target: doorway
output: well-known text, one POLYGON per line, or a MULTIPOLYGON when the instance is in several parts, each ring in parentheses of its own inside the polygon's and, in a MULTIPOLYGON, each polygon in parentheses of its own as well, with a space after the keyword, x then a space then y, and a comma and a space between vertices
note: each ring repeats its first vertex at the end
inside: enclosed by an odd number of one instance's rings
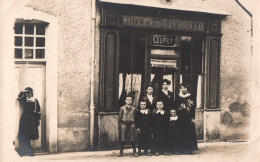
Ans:
MULTIPOLYGON (((26 64, 22 63, 20 64, 15 64, 15 68, 16 88, 17 95, 18 95, 20 91, 25 89, 27 87, 31 87, 34 91, 34 97, 38 99, 40 105, 41 111, 41 119, 39 127, 38 126, 39 132, 39 139, 37 140, 32 140, 31 143, 33 150, 37 152, 41 152, 46 150, 46 111, 45 107, 46 103, 45 101, 46 91, 46 71, 45 64, 26 64)), ((21 118, 22 113, 22 109, 18 101, 16 101, 16 111, 17 109, 16 118, 16 132, 18 135, 20 116, 21 118)), ((19 146, 19 142, 16 136, 15 143, 15 147, 18 148, 19 146)))

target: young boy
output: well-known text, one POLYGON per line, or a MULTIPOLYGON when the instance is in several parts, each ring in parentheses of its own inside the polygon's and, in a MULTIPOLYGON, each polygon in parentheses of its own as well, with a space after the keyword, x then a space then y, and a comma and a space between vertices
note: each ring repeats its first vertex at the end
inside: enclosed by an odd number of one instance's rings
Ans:
POLYGON ((158 100, 156 105, 156 109, 153 112, 153 131, 152 131, 154 136, 153 143, 153 151, 155 151, 155 155, 159 157, 159 153, 166 154, 167 154, 167 138, 168 122, 168 116, 164 109, 164 106, 163 101, 159 100, 158 100))
POLYGON ((130 137, 133 149, 133 154, 134 156, 138 156, 136 152, 135 139, 135 109, 132 105, 133 96, 131 95, 127 95, 125 101, 126 104, 120 108, 119 115, 119 124, 121 127, 121 132, 120 130, 121 136, 121 142, 120 153, 118 154, 118 158, 119 157, 123 156, 124 143, 125 143, 127 136, 128 132, 130 137))
POLYGON ((177 112, 175 109, 171 109, 170 111, 169 124, 169 137, 168 135, 169 141, 169 154, 173 153, 174 154, 179 154, 179 139, 180 141, 179 136, 179 122, 177 112))
POLYGON ((151 149, 151 114, 150 110, 146 107, 147 105, 147 104, 146 100, 141 100, 139 103, 139 107, 141 108, 136 111, 135 125, 137 130, 138 136, 137 138, 138 142, 138 156, 141 156, 141 152, 142 148, 144 150, 144 154, 149 156, 152 154, 147 150, 151 149))

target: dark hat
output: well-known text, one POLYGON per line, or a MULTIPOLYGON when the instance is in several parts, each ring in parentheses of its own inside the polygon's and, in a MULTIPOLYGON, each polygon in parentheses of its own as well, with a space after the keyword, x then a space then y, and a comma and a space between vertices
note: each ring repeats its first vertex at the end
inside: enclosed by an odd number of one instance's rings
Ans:
POLYGON ((169 86, 171 83, 171 81, 167 79, 163 79, 162 83, 166 82, 169 86))
POLYGON ((30 87, 26 87, 25 90, 33 92, 33 89, 30 87))
POLYGON ((146 90, 150 87, 154 88, 153 87, 152 84, 148 84, 145 88, 146 90))
POLYGON ((180 84, 180 88, 182 86, 188 88, 189 88, 189 84, 185 82, 184 82, 180 84))

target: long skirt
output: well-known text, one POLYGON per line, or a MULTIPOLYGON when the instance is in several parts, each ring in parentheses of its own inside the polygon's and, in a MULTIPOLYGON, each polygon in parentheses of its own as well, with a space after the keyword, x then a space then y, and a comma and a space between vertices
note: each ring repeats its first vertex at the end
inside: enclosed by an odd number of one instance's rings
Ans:
POLYGON ((187 124, 183 124, 180 130, 180 137, 179 148, 181 152, 185 152, 189 151, 187 152, 193 151, 198 149, 196 135, 195 124, 193 123, 185 123, 187 124))

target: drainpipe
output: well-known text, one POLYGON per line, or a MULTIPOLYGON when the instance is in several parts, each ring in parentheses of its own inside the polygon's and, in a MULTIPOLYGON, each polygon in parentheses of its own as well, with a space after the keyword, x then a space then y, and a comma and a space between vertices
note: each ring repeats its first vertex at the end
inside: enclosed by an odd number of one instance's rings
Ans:
POLYGON ((94 91, 95 85, 94 87, 95 81, 95 33, 96 15, 96 0, 92 0, 91 3, 91 39, 91 58, 91 90, 90 107, 90 149, 93 150, 94 148, 94 127, 95 109, 94 95, 94 91))

